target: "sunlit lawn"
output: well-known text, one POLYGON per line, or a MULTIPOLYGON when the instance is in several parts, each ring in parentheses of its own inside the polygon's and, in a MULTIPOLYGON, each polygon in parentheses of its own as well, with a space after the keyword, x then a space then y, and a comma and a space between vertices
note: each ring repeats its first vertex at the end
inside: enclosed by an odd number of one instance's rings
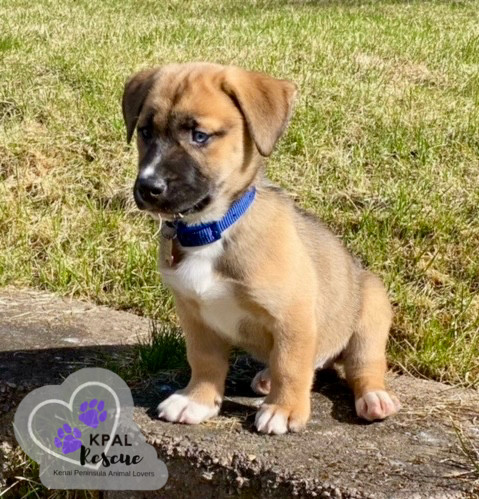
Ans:
POLYGON ((135 173, 135 151, 126 145, 119 103, 125 78, 138 68, 173 61, 206 60, 261 70, 296 81, 301 93, 292 125, 268 165, 269 176, 288 190, 300 205, 318 214, 339 234, 350 249, 387 282, 396 312, 390 351, 391 364, 425 376, 457 383, 479 383, 479 5, 477 1, 357 2, 325 1, 256 2, 240 1, 39 1, 11 0, 0 4, 0 285, 32 286, 137 312, 175 324, 172 302, 156 271, 156 226, 133 207, 130 190, 135 173))

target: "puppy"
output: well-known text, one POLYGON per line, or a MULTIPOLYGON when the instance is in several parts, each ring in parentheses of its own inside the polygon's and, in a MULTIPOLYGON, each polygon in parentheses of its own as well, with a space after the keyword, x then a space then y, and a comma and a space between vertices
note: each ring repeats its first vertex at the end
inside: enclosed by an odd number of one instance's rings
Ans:
POLYGON ((338 359, 343 362, 347 381, 354 392, 357 415, 369 421, 386 418, 399 410, 397 397, 385 389, 384 378, 386 367, 385 348, 392 315, 386 291, 379 279, 360 265, 320 221, 296 207, 287 195, 263 177, 263 158, 269 156, 291 117, 296 88, 293 83, 235 67, 204 63, 170 65, 140 72, 132 76, 125 85, 122 107, 129 143, 136 127, 140 169, 133 189, 137 206, 163 221, 160 265, 163 281, 173 290, 178 314, 186 339, 188 361, 191 367, 191 378, 186 388, 173 394, 159 405, 159 416, 167 421, 196 424, 218 414, 222 400, 231 346, 240 347, 268 366, 255 377, 251 387, 266 397, 256 416, 255 425, 259 432, 278 434, 303 429, 310 416, 310 391, 315 370, 329 365, 338 359))

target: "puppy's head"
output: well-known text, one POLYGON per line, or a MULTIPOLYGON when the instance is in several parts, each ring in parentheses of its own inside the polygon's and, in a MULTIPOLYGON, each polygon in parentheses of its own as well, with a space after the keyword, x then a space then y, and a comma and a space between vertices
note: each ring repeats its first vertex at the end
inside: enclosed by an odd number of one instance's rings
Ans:
POLYGON ((221 218, 234 200, 252 184, 257 175, 261 156, 269 156, 287 124, 291 114, 296 88, 291 82, 276 79, 260 73, 250 72, 237 68, 204 63, 171 65, 144 71, 132 76, 125 85, 122 107, 129 143, 136 128, 139 157, 139 170, 133 191, 138 207, 168 219, 183 217, 191 223, 221 218))

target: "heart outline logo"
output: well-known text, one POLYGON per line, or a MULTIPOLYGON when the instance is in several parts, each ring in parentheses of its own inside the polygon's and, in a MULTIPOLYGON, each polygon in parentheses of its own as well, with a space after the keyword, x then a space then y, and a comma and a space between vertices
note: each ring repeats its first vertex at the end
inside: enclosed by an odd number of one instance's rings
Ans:
POLYGON ((102 463, 101 461, 95 465, 89 464, 81 465, 80 460, 75 460, 60 454, 50 449, 37 439, 33 432, 32 423, 35 415, 39 409, 49 404, 58 404, 68 408, 73 413, 73 402, 78 393, 83 389, 89 386, 99 386, 110 392, 114 399, 116 407, 113 426, 109 436, 109 440, 103 451, 106 455, 109 450, 113 442, 113 437, 118 427, 120 414, 120 402, 118 396, 114 390, 104 383, 95 381, 89 381, 78 386, 73 392, 69 399, 69 403, 59 399, 49 399, 38 403, 31 412, 28 419, 28 433, 34 443, 48 454, 67 462, 80 466, 86 467, 94 470, 98 470, 102 463))

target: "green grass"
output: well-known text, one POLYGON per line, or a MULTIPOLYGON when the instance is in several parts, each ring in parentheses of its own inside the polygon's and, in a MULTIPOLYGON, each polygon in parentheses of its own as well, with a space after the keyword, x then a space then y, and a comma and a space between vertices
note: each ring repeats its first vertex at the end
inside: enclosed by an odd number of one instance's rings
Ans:
POLYGON ((479 449, 471 438, 465 435, 462 428, 458 425, 453 422, 452 424, 456 435, 459 447, 462 453, 466 458, 469 465, 468 474, 473 478, 479 479, 479 449))
POLYGON ((188 374, 189 368, 186 357, 186 347, 182 331, 177 327, 151 321, 148 337, 139 339, 130 352, 123 354, 105 354, 104 367, 113 371, 130 382, 142 381, 152 375, 162 373, 174 377, 180 374, 188 374))
MULTIPOLYGON (((45 499, 97 499, 101 496, 96 491, 76 490, 55 490, 49 489, 42 484, 39 477, 40 470, 40 466, 26 455, 19 447, 8 449, 4 456, 5 460, 0 481, 2 488, 0 488, 0 499, 25 499, 29 498, 36 499, 40 498, 45 499)), ((2 450, 5 451, 5 444, 2 450)))
POLYGON ((386 281, 397 312, 390 347, 391 364, 431 378, 471 385, 479 384, 479 169, 479 3, 475 1, 226 1, 72 0, 31 2, 11 0, 0 5, 0 285, 31 286, 85 298, 176 324, 171 298, 160 283, 156 268, 156 227, 132 207, 130 191, 135 172, 135 150, 126 146, 119 102, 125 78, 134 71, 147 66, 174 61, 204 60, 235 64, 295 80, 301 93, 291 127, 267 166, 270 177, 291 192, 302 206, 317 213, 341 236, 349 248, 386 281))

